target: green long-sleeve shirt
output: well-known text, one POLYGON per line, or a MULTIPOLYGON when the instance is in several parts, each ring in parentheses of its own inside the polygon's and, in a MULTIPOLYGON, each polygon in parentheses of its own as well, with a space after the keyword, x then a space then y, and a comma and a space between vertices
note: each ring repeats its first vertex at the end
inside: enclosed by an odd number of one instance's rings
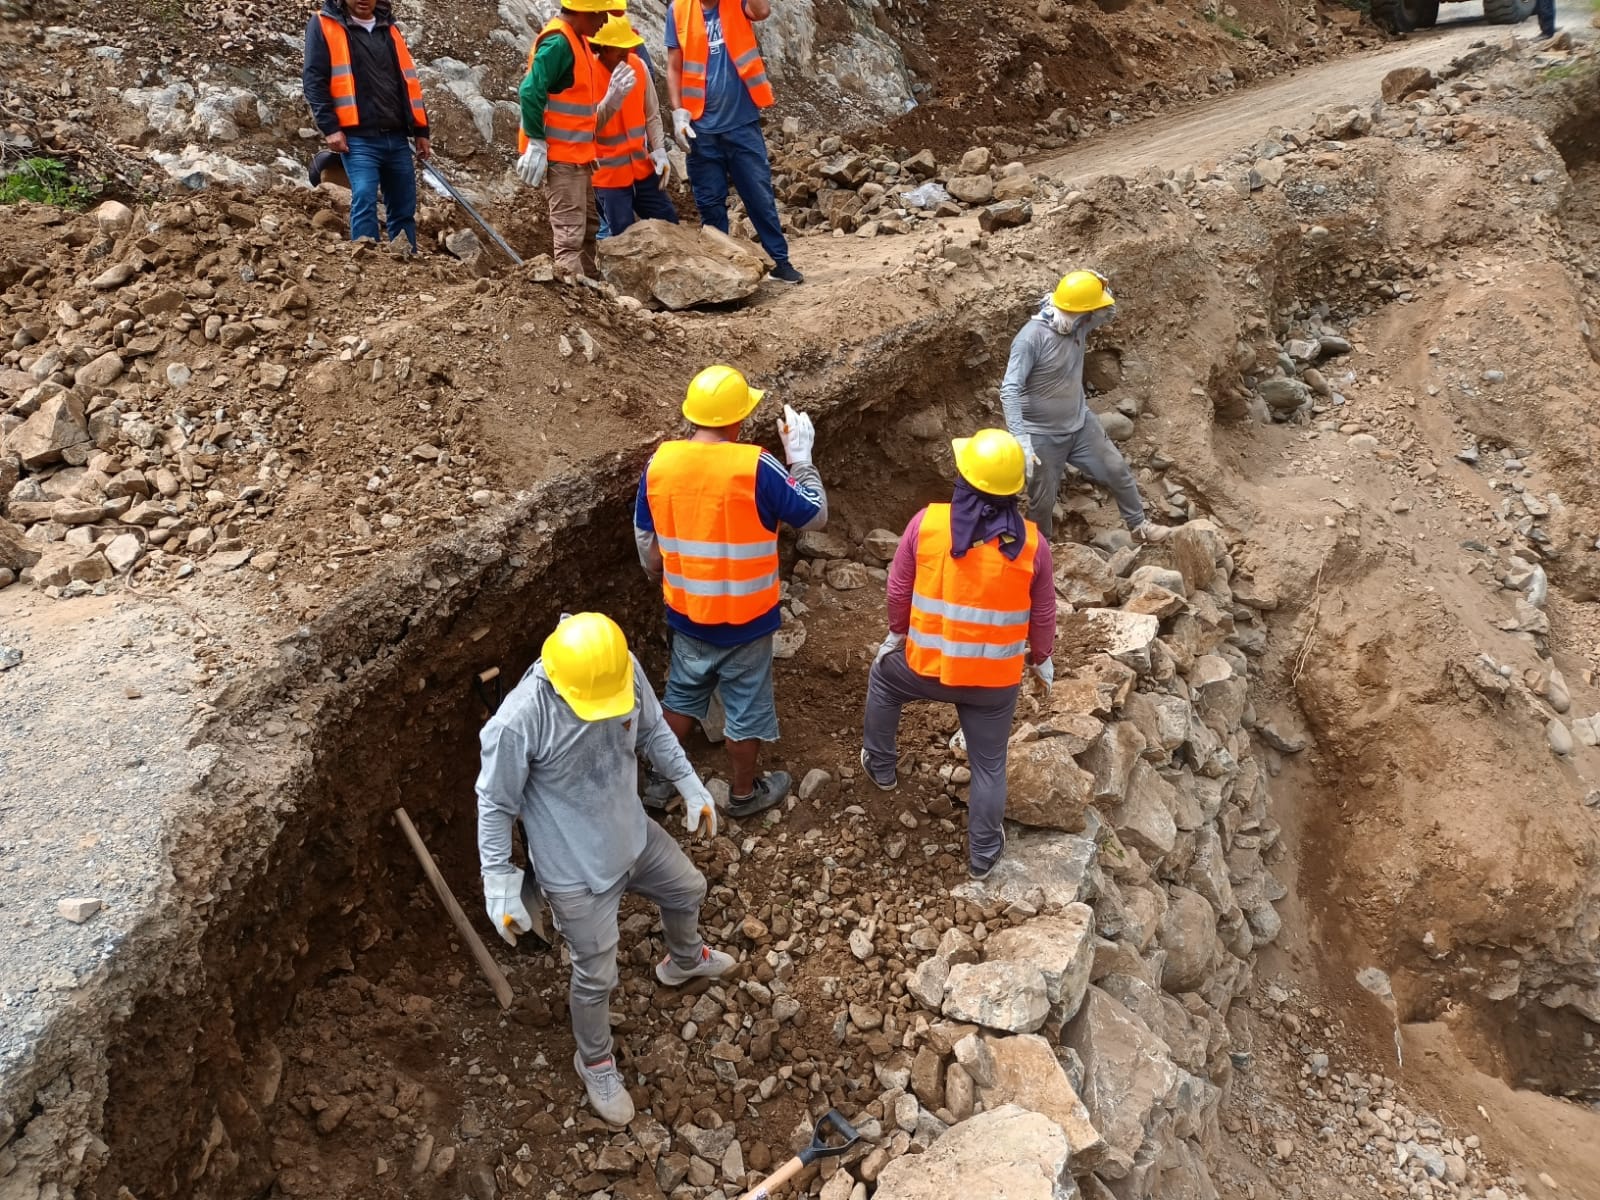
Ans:
POLYGON ((551 36, 543 40, 538 46, 533 63, 519 88, 522 129, 531 139, 541 140, 545 139, 544 116, 549 95, 573 87, 575 64, 574 54, 565 37, 551 36))

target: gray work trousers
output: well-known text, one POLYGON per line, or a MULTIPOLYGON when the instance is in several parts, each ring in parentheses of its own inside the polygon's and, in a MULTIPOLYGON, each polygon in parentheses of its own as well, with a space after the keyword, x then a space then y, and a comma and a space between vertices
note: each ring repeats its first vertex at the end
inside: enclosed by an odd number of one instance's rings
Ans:
POLYGON ((1040 461, 1033 465, 1027 486, 1028 517, 1036 523, 1042 536, 1048 540, 1053 532, 1053 512, 1061 480, 1067 466, 1072 466, 1088 479, 1108 489, 1113 495, 1124 524, 1132 531, 1146 520, 1144 505, 1135 480, 1125 458, 1107 436, 1097 415, 1090 410, 1080 430, 1070 434, 1030 434, 1034 454, 1040 461))
POLYGON ((671 835, 652 820, 647 823, 647 844, 628 875, 603 894, 585 890, 545 893, 557 928, 567 944, 572 965, 569 1002, 574 1037, 583 1061, 590 1066, 613 1056, 608 1001, 618 982, 617 957, 619 938, 618 914, 624 892, 640 895, 658 905, 668 951, 678 966, 688 969, 699 963, 703 945, 698 926, 700 906, 706 894, 706 881, 671 835))
POLYGON ((1021 683, 1007 687, 953 687, 911 671, 902 648, 875 662, 869 673, 863 736, 866 766, 875 779, 886 780, 894 777, 898 756, 897 736, 903 705, 919 701, 954 704, 966 742, 968 761, 972 774, 968 805, 968 849, 970 865, 980 870, 989 867, 1002 851, 1006 796, 1006 766, 1008 742, 1021 683))

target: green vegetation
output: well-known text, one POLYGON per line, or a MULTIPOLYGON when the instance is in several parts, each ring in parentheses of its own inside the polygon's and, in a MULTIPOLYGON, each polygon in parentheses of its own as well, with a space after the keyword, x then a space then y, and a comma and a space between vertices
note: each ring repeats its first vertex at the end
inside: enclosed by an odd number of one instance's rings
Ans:
POLYGON ((33 157, 22 161, 0 178, 0 204, 12 204, 25 200, 76 210, 84 207, 94 198, 95 190, 92 186, 76 181, 66 164, 60 160, 46 157, 33 157))
MULTIPOLYGON (((1587 77, 1595 71, 1595 64, 1591 61, 1567 63, 1552 67, 1542 73, 1545 80, 1557 81, 1587 77)), ((1600 0, 1594 0, 1599 5, 1600 0)))
MULTIPOLYGON (((1246 30, 1231 18, 1213 9, 1205 11, 1204 16, 1210 22, 1216 25, 1235 39, 1244 40, 1249 40, 1250 36, 1246 30)), ((1600 0, 1594 1, 1600 4, 1600 0)))

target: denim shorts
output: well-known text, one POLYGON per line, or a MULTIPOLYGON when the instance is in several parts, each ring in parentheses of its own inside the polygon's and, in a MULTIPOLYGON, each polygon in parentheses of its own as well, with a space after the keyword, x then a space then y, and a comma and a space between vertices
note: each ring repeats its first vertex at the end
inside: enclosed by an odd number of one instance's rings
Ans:
POLYGON ((672 636, 672 654, 663 703, 667 710, 700 720, 706 716, 713 691, 719 691, 726 714, 725 737, 738 741, 752 740, 775 741, 780 737, 773 690, 773 637, 769 635, 736 647, 717 646, 675 631, 672 636))

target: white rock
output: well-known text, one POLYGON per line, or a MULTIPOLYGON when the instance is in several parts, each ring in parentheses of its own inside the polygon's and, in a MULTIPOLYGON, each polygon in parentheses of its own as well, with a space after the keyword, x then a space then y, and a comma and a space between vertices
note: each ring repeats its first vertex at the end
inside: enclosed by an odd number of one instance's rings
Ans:
POLYGON ((1044 977, 1038 967, 1024 963, 994 961, 975 964, 957 964, 951 968, 945 986, 942 1008, 943 1014, 953 1020, 974 1022, 987 1028, 1016 1033, 1032 1033, 1041 1027, 1050 1012, 1044 977))
POLYGON ((1010 1104, 985 1112, 953 1127, 922 1154, 899 1157, 882 1168, 874 1200, 1037 1200, 1069 1200, 1077 1194, 1070 1171, 1070 1147, 1065 1132, 1047 1117, 1010 1104))
POLYGON ((103 902, 96 898, 71 897, 58 901, 58 912, 60 916, 76 924, 83 924, 103 908, 103 902))

